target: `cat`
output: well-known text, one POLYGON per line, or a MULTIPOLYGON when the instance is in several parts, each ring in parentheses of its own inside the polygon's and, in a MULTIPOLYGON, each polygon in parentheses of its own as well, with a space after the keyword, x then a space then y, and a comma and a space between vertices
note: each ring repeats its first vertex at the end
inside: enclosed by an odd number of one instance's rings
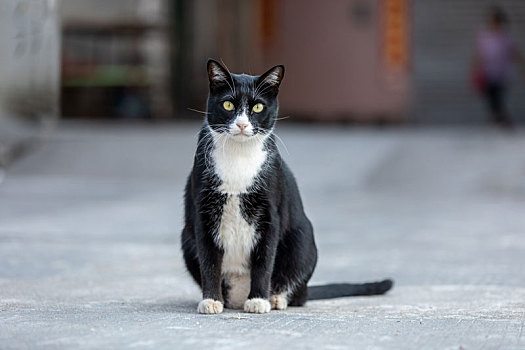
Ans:
POLYGON ((284 66, 278 64, 260 76, 232 74, 217 61, 210 59, 207 64, 209 87, 206 116, 200 132, 192 170, 188 178, 185 190, 185 225, 182 232, 181 241, 185 264, 190 274, 202 290, 202 300, 198 305, 198 313, 217 314, 223 311, 224 306, 252 313, 266 313, 273 309, 283 310, 290 306, 303 306, 307 300, 332 298, 344 296, 383 294, 392 287, 392 281, 387 279, 381 282, 358 284, 335 284, 313 287, 306 287, 317 263, 317 251, 311 223, 304 212, 302 202, 294 176, 279 154, 273 132, 278 113, 278 92, 284 73, 284 66))

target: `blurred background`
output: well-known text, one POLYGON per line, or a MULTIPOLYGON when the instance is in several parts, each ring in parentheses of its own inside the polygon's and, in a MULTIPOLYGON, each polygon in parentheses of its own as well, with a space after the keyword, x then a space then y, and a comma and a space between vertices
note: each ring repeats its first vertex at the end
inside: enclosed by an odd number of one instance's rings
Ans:
MULTIPOLYGON (((294 121, 417 124, 482 124, 488 120, 484 103, 471 85, 471 68, 475 54, 476 34, 486 25, 489 9, 496 3, 508 13, 510 33, 520 48, 525 30, 525 4, 518 0, 485 1, 479 0, 454 1, 368 0, 333 0, 329 2, 288 0, 125 0, 14 0, 1 1, 0 64, 0 139, 2 156, 13 142, 48 127, 58 118, 115 121, 174 121, 193 117, 187 108, 204 110, 207 91, 206 60, 211 57, 222 60, 232 72, 259 74, 272 65, 285 63, 287 70, 280 97, 282 114, 294 121)), ((508 110, 515 122, 525 121, 525 86, 514 68, 508 98, 508 110)))

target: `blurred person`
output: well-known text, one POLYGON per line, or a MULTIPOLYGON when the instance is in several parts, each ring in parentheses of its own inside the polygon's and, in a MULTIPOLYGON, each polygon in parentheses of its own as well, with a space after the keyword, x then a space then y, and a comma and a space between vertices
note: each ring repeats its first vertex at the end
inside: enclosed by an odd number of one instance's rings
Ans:
POLYGON ((473 74, 473 83, 475 87, 482 95, 486 101, 491 114, 492 121, 499 125, 506 127, 512 127, 513 123, 509 116, 505 105, 506 95, 508 91, 512 61, 519 62, 523 71, 524 60, 507 28, 508 19, 502 8, 496 6, 491 9, 489 14, 486 28, 481 31, 477 34, 473 74))

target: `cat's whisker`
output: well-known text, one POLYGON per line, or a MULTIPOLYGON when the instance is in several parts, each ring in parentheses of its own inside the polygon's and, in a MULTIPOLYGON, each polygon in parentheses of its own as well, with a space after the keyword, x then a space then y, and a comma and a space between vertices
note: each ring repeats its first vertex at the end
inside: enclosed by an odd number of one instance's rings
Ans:
POLYGON ((187 108, 188 110, 199 113, 207 115, 211 114, 211 113, 204 111, 199 110, 191 108, 187 108))
POLYGON ((212 142, 212 137, 211 133, 207 133, 199 142, 197 146, 197 149, 202 146, 204 149, 204 163, 205 167, 208 167, 208 157, 210 146, 210 145, 212 142))
MULTIPOLYGON (((232 87, 226 79, 226 81, 230 87, 230 89, 231 89, 234 96, 236 95, 235 88, 235 83, 233 79, 232 78, 233 89, 232 87)), ((222 59, 221 58, 221 62, 226 69, 228 73, 230 76, 231 78, 231 73, 229 69, 222 59)))
POLYGON ((285 150, 288 155, 290 155, 289 151, 288 151, 287 147, 284 142, 279 136, 278 134, 277 136, 277 132, 276 134, 274 130, 273 134, 281 143, 284 147, 285 150))
POLYGON ((208 139, 209 135, 206 135, 200 139, 197 144, 197 149, 208 139))
POLYGON ((223 135, 224 140, 222 144, 222 148, 223 158, 225 155, 225 151, 226 153, 225 149, 226 143, 228 141, 228 137, 227 135, 223 135))
MULTIPOLYGON (((235 96, 235 88, 230 85, 231 84, 227 81, 229 80, 226 80, 227 83, 230 88, 230 89, 232 92, 233 96, 235 96)), ((234 85, 233 81, 232 79, 232 84, 234 85)))
POLYGON ((255 101, 256 96, 256 92, 257 88, 255 80, 254 79, 251 83, 251 87, 252 97, 255 101))
POLYGON ((261 90, 258 91, 256 95, 256 99, 257 98, 265 92, 272 87, 272 85, 265 83, 267 84, 262 84, 265 85, 265 88, 261 90))
POLYGON ((285 117, 277 118, 276 117, 276 121, 280 120, 284 120, 289 118, 292 116, 283 116, 285 117))
POLYGON ((257 85, 256 90, 255 88, 254 98, 255 100, 258 95, 258 93, 261 87, 267 84, 264 82, 260 83, 262 84, 257 85))

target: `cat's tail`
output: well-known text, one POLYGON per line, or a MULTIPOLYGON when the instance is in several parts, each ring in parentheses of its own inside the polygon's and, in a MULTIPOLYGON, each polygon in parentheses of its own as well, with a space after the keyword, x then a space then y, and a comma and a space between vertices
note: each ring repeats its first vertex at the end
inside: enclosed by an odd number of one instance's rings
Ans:
POLYGON ((379 282, 375 282, 358 284, 344 283, 330 284, 319 286, 308 286, 308 300, 328 299, 341 297, 354 296, 379 295, 385 293, 392 288, 394 282, 390 279, 386 279, 379 282))

